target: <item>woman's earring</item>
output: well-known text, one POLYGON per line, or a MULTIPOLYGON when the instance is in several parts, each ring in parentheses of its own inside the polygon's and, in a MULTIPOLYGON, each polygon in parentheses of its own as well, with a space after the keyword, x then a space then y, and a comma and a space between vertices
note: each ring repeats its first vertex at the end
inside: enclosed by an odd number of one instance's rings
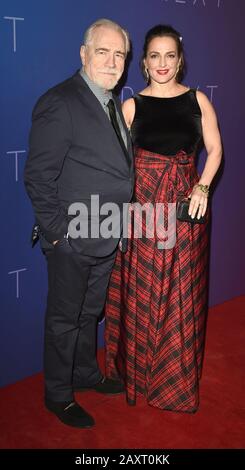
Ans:
POLYGON ((145 76, 148 83, 149 80, 149 73, 147 68, 145 66, 144 73, 145 71, 145 76))

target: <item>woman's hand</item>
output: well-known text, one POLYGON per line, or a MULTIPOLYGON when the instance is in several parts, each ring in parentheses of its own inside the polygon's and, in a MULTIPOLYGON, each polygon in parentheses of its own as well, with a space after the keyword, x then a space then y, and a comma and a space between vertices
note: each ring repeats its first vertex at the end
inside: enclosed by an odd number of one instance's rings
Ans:
POLYGON ((208 192, 206 193, 196 185, 195 185, 189 197, 191 199, 188 213, 193 219, 197 213, 197 217, 199 220, 201 216, 204 216, 207 209, 208 196, 208 192))

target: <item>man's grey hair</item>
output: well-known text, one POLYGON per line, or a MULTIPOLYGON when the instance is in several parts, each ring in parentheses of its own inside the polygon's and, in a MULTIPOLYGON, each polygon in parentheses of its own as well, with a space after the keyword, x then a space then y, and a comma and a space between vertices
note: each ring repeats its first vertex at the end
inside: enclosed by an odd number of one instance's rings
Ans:
POLYGON ((125 39, 126 51, 126 53, 128 53, 130 49, 130 40, 128 31, 121 27, 120 25, 113 21, 105 18, 102 18, 97 20, 89 26, 89 27, 85 32, 83 40, 83 45, 87 45, 91 42, 93 33, 95 29, 101 26, 107 27, 115 30, 121 33, 125 39))

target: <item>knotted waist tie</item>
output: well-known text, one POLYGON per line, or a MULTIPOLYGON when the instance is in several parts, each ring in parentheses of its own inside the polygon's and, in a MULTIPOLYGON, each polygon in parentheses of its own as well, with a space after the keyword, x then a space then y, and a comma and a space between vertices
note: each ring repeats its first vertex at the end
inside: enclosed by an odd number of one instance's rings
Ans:
POLYGON ((163 193, 165 193, 165 200, 168 202, 174 202, 182 197, 186 197, 198 179, 198 174, 195 165, 195 153, 189 154, 182 150, 175 155, 169 156, 154 153, 137 147, 135 158, 135 166, 136 170, 145 169, 154 170, 162 170, 162 176, 155 181, 158 186, 158 196, 155 200, 156 202, 163 199, 162 198, 163 193), (164 176, 167 172, 168 176, 167 187, 164 189, 162 185, 165 179, 164 176))

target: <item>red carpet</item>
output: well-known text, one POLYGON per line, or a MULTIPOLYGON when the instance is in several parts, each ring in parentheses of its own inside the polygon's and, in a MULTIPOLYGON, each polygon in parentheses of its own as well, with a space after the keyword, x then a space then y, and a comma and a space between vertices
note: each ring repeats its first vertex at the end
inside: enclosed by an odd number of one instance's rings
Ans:
MULTIPOLYGON (((1 405, 0 418, 1 427, 0 448, 11 449, 15 448, 22 449, 68 448, 87 449, 95 448, 99 449, 108 448, 162 449, 189 448, 209 449, 214 448, 223 449, 227 448, 236 449, 245 447, 244 360, 245 297, 239 297, 210 309, 207 332, 206 351, 201 389, 201 402, 199 411, 194 415, 188 415, 159 410, 146 405, 144 399, 138 400, 136 407, 130 407, 126 404, 124 395, 113 397, 104 397, 92 392, 77 394, 77 399, 96 419, 96 427, 90 430, 81 430, 68 427, 59 422, 56 417, 46 411, 43 405, 43 381, 41 373, 0 390, 0 401, 1 405)), ((100 361, 103 362, 103 352, 100 350, 100 361)))

